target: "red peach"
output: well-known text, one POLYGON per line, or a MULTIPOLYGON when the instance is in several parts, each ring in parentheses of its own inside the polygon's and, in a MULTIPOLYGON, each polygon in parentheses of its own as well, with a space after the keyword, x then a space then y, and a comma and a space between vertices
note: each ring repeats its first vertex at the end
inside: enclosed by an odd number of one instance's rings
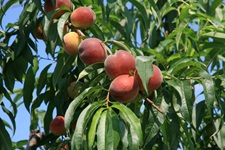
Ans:
MULTIPOLYGON (((70 0, 56 0, 55 2, 55 6, 53 5, 51 0, 46 0, 44 4, 44 9, 46 13, 53 10, 60 8, 63 6, 65 6, 71 9, 72 8, 72 4, 70 0)), ((53 17, 54 18, 59 18, 66 12, 68 11, 66 10, 60 10, 60 11, 56 13, 53 17)))
MULTIPOLYGON (((163 76, 160 69, 155 65, 153 65, 153 75, 149 78, 148 85, 148 91, 151 91, 152 92, 160 87, 163 79, 163 76)), ((138 76, 138 72, 135 73, 135 78, 138 80, 140 89, 142 92, 145 91, 144 88, 142 81, 139 75, 138 76)))
POLYGON ((113 79, 119 76, 120 75, 126 74, 130 74, 130 71, 135 71, 136 66, 136 62, 134 56, 132 55, 128 52, 123 50, 120 50, 115 53, 116 54, 109 55, 106 59, 104 63, 106 73, 109 77, 113 79))
POLYGON ((139 87, 138 82, 135 78, 134 76, 126 75, 121 75, 117 77, 111 82, 109 89, 109 92, 112 97, 117 101, 124 103, 132 102, 137 96, 139 92, 139 87))
POLYGON ((107 54, 105 45, 102 42, 102 41, 96 38, 88 38, 84 40, 79 44, 78 50, 79 56, 82 62, 88 65, 99 62, 103 62, 105 59, 107 54))
POLYGON ((94 12, 91 8, 87 7, 80 7, 76 9, 71 13, 70 19, 73 26, 76 27, 80 28, 85 29, 89 27, 94 24, 96 17, 95 13, 94 12))
POLYGON ((148 90, 153 91, 157 89, 161 86, 163 80, 163 76, 160 69, 155 65, 153 65, 153 76, 149 79, 148 86, 148 90))
POLYGON ((52 120, 50 124, 50 129, 53 134, 58 135, 62 135, 66 134, 66 130, 64 124, 64 117, 62 116, 58 116, 52 120))

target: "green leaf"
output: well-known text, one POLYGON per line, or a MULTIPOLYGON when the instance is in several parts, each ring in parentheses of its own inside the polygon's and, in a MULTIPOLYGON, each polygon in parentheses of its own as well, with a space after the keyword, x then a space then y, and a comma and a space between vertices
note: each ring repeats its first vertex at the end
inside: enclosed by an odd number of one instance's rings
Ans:
POLYGON ((37 86, 37 92, 36 90, 37 95, 39 95, 44 87, 47 83, 48 70, 51 66, 51 64, 48 65, 42 70, 38 79, 37 86))
POLYGON ((44 118, 44 126, 45 134, 47 135, 49 132, 50 124, 52 119, 53 111, 55 107, 54 105, 54 101, 52 100, 51 100, 47 107, 47 108, 44 118))
POLYGON ((148 21, 149 23, 148 17, 149 19, 146 7, 144 7, 142 2, 139 2, 135 0, 127 0, 129 1, 135 6, 136 6, 138 10, 141 14, 142 19, 143 17, 144 24, 147 30, 148 26, 149 28, 148 21))
POLYGON ((107 128, 107 111, 104 111, 101 116, 99 122, 99 124, 97 130, 97 149, 101 150, 105 150, 106 148, 106 144, 107 134, 106 134, 108 129, 107 128))
POLYGON ((3 103, 0 105, 2 106, 2 110, 7 114, 11 121, 13 126, 13 133, 14 135, 16 130, 16 126, 15 117, 17 116, 13 115, 13 113, 5 107, 3 103))
POLYGON ((223 39, 225 39, 225 33, 215 32, 208 32, 204 34, 203 35, 203 36, 212 37, 223 39))
MULTIPOLYGON (((178 137, 178 135, 182 133, 179 133, 179 124, 175 124, 177 123, 174 121, 173 122, 173 123, 167 120, 166 120, 161 127, 161 130, 163 138, 163 143, 165 143, 167 149, 176 149, 179 143, 178 140, 179 135, 178 137)), ((173 118, 174 119, 175 121, 175 118, 173 118)))
POLYGON ((217 119, 215 123, 216 128, 218 131, 218 133, 213 136, 213 138, 215 141, 217 145, 220 149, 224 149, 225 147, 224 138, 225 140, 225 126, 222 120, 221 119, 217 119))
POLYGON ((127 121, 132 127, 132 128, 135 133, 136 134, 137 134, 139 145, 140 147, 143 143, 143 137, 142 128, 140 122, 140 121, 134 113, 127 107, 121 103, 117 102, 116 102, 110 107, 118 109, 121 113, 122 114, 127 117, 124 118, 126 123, 127 121))
POLYGON ((214 108, 213 104, 215 99, 215 90, 214 88, 215 86, 210 74, 208 74, 205 70, 201 70, 199 73, 199 75, 201 78, 201 84, 202 84, 204 89, 205 101, 207 108, 208 112, 207 110, 208 115, 213 116, 213 106, 214 108))
POLYGON ((30 108, 29 108, 31 103, 33 99, 34 84, 35 82, 35 76, 32 65, 28 70, 24 83, 23 92, 24 96, 23 97, 24 104, 26 108, 28 111, 29 112, 30 112, 30 108))
POLYGON ((2 26, 2 20, 5 15, 5 14, 10 7, 14 4, 18 2, 20 0, 11 0, 7 2, 3 7, 1 5, 0 17, 0 21, 1 25, 0 26, 2 26))
MULTIPOLYGON (((145 108, 142 116, 141 117, 141 122, 144 135, 144 144, 143 148, 150 148, 154 146, 156 141, 155 136, 156 138, 158 134, 161 126, 165 120, 166 119, 166 115, 160 113, 159 111, 152 107, 152 106, 149 102, 145 101, 144 106, 145 104, 145 108)), ((155 103, 155 105, 160 107, 164 112, 167 112, 169 106, 166 101, 166 97, 165 99, 167 93, 164 91, 157 94, 157 98, 153 99, 155 103), (165 94, 165 98, 164 96, 165 94)))
POLYGON ((12 144, 11 139, 6 129, 5 130, 5 126, 1 118, 0 119, 0 129, 1 127, 0 134, 0 149, 5 150, 12 150, 12 144))
MULTIPOLYGON (((194 98, 192 98, 193 93, 191 88, 190 83, 187 79, 187 81, 181 81, 177 79, 172 79, 174 80, 169 80, 165 82, 169 83, 167 84, 171 86, 178 92, 181 99, 181 102, 177 101, 174 101, 174 105, 178 107, 174 109, 176 110, 176 111, 181 113, 184 120, 189 122, 191 121, 191 117, 192 109, 194 101, 194 98)), ((179 100, 178 98, 177 100, 179 100)))
POLYGON ((69 12, 67 12, 63 14, 60 18, 57 24, 57 29, 59 37, 61 40, 62 41, 63 41, 63 37, 65 33, 64 34, 65 30, 64 32, 65 29, 65 26, 68 26, 64 24, 67 22, 68 18, 71 13, 69 12))
POLYGON ((127 38, 126 33, 123 26, 122 26, 117 22, 113 20, 110 20, 110 24, 116 28, 122 35, 126 40, 127 38))
POLYGON ((138 136, 134 129, 132 125, 130 125, 130 123, 126 118, 125 114, 121 113, 120 112, 120 116, 126 124, 128 129, 127 139, 129 144, 128 145, 129 149, 135 149, 133 150, 138 149, 139 149, 140 145, 138 136))
POLYGON ((88 148, 91 149, 92 149, 93 144, 94 145, 96 133, 96 130, 100 117, 103 117, 101 116, 102 112, 106 109, 105 108, 101 108, 97 110, 92 119, 92 120, 88 133, 88 148))
POLYGON ((79 74, 78 79, 79 80, 86 76, 87 75, 88 75, 95 71, 99 69, 104 68, 104 63, 102 62, 98 62, 100 63, 95 63, 88 66, 79 74))
POLYGON ((70 104, 66 111, 65 116, 65 127, 68 131, 70 129, 70 125, 73 119, 74 113, 75 113, 77 108, 87 96, 94 92, 95 92, 97 87, 91 87, 87 88, 74 99, 70 104))
POLYGON ((182 69, 184 69, 188 67, 189 66, 193 66, 197 65, 197 62, 194 62, 192 58, 184 58, 180 59, 171 65, 171 66, 168 71, 168 74, 175 74, 182 69))
POLYGON ((56 88, 57 85, 61 80, 66 73, 68 73, 72 67, 72 63, 73 63, 75 58, 73 57, 75 56, 69 56, 68 54, 64 53, 63 54, 59 54, 59 55, 56 66, 53 73, 53 77, 52 80, 54 88, 56 88))
POLYGON ((121 138, 122 146, 122 150, 127 150, 129 145, 128 138, 128 129, 126 127, 124 122, 122 121, 121 120, 119 124, 120 126, 120 130, 121 138))
POLYGON ((106 149, 118 149, 118 145, 120 141, 120 121, 119 117, 113 109, 109 108, 107 114, 107 126, 108 124, 107 129, 108 129, 107 132, 106 137, 112 137, 110 138, 106 138, 106 149))
POLYGON ((128 52, 133 52, 131 50, 124 42, 115 40, 109 40, 104 43, 110 43, 118 47, 119 49, 124 50, 128 52))
POLYGON ((76 128, 71 140, 71 144, 72 150, 78 149, 82 149, 84 148, 83 141, 87 139, 84 139, 85 134, 86 136, 86 131, 87 125, 94 113, 101 105, 102 107, 102 103, 96 102, 92 103, 94 104, 89 104, 81 113, 78 118, 76 125, 76 128))
POLYGON ((138 74, 139 75, 141 79, 146 92, 147 92, 148 95, 148 83, 150 78, 153 74, 153 68, 152 63, 153 63, 155 59, 153 57, 149 56, 137 56, 136 59, 136 67, 138 74))

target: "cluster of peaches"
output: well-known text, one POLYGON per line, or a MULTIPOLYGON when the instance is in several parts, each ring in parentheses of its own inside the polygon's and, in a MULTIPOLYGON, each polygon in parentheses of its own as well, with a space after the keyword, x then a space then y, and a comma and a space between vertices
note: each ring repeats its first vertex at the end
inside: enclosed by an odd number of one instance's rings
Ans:
MULTIPOLYGON (((76 31, 79 30, 75 30, 65 34, 63 38, 63 47, 66 53, 70 55, 78 55, 80 59, 84 64, 89 65, 99 62, 104 62, 104 68, 107 75, 112 81, 109 87, 109 93, 112 98, 117 101, 124 103, 135 102, 138 98, 140 91, 145 93, 145 89, 136 68, 136 61, 134 56, 130 52, 123 50, 118 50, 113 54, 107 55, 106 45, 99 39, 91 37, 89 38, 84 38, 83 35, 76 31)), ((87 7, 78 7, 71 13, 69 21, 75 29, 85 29, 89 27, 94 24, 96 17, 95 13, 91 8, 87 7)), ((148 82, 147 91, 152 92, 158 88, 159 88, 162 82, 163 78, 162 74, 160 70, 156 65, 152 65, 153 75, 149 78, 148 82)), ((66 130, 64 126, 64 120, 63 116, 57 116, 52 122, 50 126, 51 132, 57 135, 62 135, 66 133, 66 130)), ((63 6, 65 6, 71 9, 72 7, 70 0, 56 0, 55 7, 54 7, 50 0, 46 0, 45 5, 45 11, 48 12, 54 9, 57 9, 63 6)), ((71 98, 75 98, 73 97, 80 91, 78 90, 73 91, 76 83, 72 82, 68 89, 68 93, 71 98)), ((61 16, 67 10, 61 10, 54 14, 54 18, 61 16)))

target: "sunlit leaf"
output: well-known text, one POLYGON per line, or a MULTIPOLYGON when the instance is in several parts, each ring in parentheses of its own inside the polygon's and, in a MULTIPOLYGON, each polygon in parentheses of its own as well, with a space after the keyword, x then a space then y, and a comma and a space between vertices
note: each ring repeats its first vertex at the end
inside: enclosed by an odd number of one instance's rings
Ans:
POLYGON ((86 140, 82 138, 84 137, 82 136, 84 136, 86 132, 86 128, 87 124, 90 120, 97 108, 98 109, 102 104, 98 102, 94 102, 96 103, 90 104, 83 110, 78 118, 76 128, 71 140, 71 142, 72 150, 78 149, 82 149, 84 147, 83 142, 83 140, 86 140))

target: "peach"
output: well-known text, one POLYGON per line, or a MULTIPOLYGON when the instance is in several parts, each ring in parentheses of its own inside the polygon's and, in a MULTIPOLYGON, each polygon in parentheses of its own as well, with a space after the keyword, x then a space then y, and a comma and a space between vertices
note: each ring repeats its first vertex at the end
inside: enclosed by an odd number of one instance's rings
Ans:
POLYGON ((91 8, 87 7, 80 7, 76 9, 71 13, 70 20, 73 26, 76 27, 80 28, 85 29, 89 27, 94 24, 96 17, 95 13, 94 12, 91 8))
POLYGON ((63 38, 63 46, 66 53, 70 55, 74 55, 78 54, 78 47, 81 42, 82 42, 82 38, 77 34, 79 33, 74 32, 70 32, 66 34, 65 34, 63 38))
POLYGON ((163 76, 160 69, 155 65, 153 65, 153 76, 149 79, 148 86, 148 90, 153 91, 157 89, 161 86, 163 80, 163 76))
POLYGON ((70 98, 75 98, 75 97, 78 93, 80 89, 74 89, 74 87, 76 84, 76 83, 74 80, 73 83, 72 81, 68 87, 67 86, 67 91, 70 98))
POLYGON ((79 56, 82 62, 88 65, 99 62, 103 62, 106 58, 107 54, 106 49, 106 47, 102 41, 96 38, 88 38, 84 40, 79 44, 78 50, 79 56))
POLYGON ((132 76, 125 74, 127 75, 121 75, 115 78, 111 83, 109 88, 109 92, 112 97, 117 101, 124 103, 126 103, 131 102, 135 100, 139 92, 139 86, 138 82, 134 76, 132 76))
POLYGON ((109 55, 106 59, 104 63, 105 70, 107 75, 111 78, 113 79, 119 76, 120 75, 126 74, 130 74, 130 71, 135 71, 136 66, 136 62, 134 56, 132 55, 128 52, 123 50, 120 50, 115 53, 116 54, 109 55))
MULTIPOLYGON (((45 0, 44 7, 45 12, 47 13, 53 10, 61 8, 63 6, 65 6, 71 9, 72 8, 72 4, 70 0, 56 0, 55 2, 55 6, 53 5, 51 0, 45 0)), ((57 14, 54 14, 53 18, 59 18, 66 12, 68 11, 66 10, 61 10, 57 12, 55 13, 57 14)))
MULTIPOLYGON (((152 92, 160 87, 162 83, 163 77, 163 76, 160 69, 155 65, 153 65, 153 73, 152 77, 149 78, 148 85, 148 91, 151 91, 152 92)), ((142 92, 145 91, 144 88, 142 81, 140 77, 136 71, 135 76, 135 78, 138 80, 140 89, 142 92)))
POLYGON ((50 129, 52 133, 59 136, 60 135, 65 135, 66 134, 66 130, 64 124, 64 117, 62 116, 58 116, 52 120, 50 124, 50 129))
POLYGON ((41 21, 39 21, 35 27, 34 34, 35 37, 39 39, 45 40, 46 38, 43 31, 43 26, 41 21))

